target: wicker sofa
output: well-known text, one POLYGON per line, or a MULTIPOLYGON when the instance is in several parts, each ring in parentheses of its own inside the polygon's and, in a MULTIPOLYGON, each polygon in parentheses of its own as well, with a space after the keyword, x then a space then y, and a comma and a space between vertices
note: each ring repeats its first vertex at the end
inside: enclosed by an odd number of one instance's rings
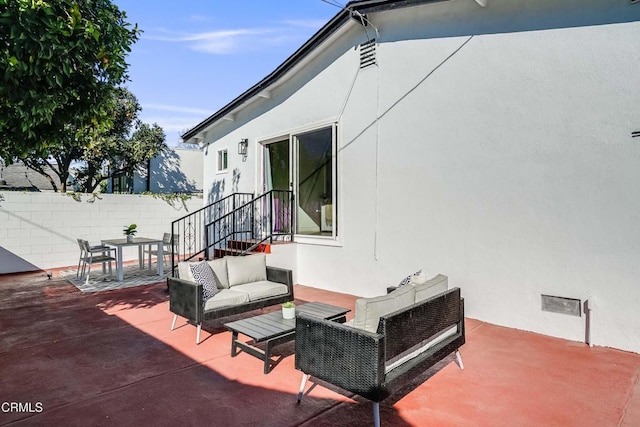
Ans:
POLYGON ((274 267, 266 266, 266 257, 264 253, 238 257, 226 257, 207 262, 214 274, 216 285, 216 294, 209 298, 202 298, 206 291, 206 284, 198 283, 200 278, 194 279, 191 266, 198 263, 182 262, 178 264, 179 278, 168 277, 170 311, 174 313, 171 330, 175 329, 176 319, 180 316, 197 325, 196 344, 200 344, 200 333, 203 322, 253 310, 294 300, 292 271, 274 267))
MULTIPOLYGON (((389 395, 391 385, 408 374, 420 372, 455 352, 459 366, 463 369, 462 360, 458 350, 465 343, 464 316, 464 302, 457 287, 431 296, 423 289, 418 290, 424 298, 415 301, 416 291, 415 287, 408 285, 399 288, 382 297, 360 299, 356 302, 355 319, 351 324, 341 324, 299 314, 296 321, 295 366, 304 373, 297 400, 300 404, 307 379, 311 376, 374 401, 374 425, 379 426, 379 402, 389 395), (380 304, 386 304, 386 313, 376 318, 369 313, 360 317, 365 319, 358 322, 358 311, 371 303, 375 310, 380 311, 380 304), (408 301, 408 305, 397 309, 408 301), (377 326, 372 330, 373 323, 377 326)), ((446 276, 439 275, 429 282, 439 282, 431 291, 436 292, 447 286, 446 276)))

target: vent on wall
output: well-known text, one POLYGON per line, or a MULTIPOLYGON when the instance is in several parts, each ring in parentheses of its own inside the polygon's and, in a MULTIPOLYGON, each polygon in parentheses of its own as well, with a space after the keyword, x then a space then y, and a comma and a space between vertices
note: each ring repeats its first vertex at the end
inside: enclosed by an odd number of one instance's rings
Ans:
POLYGON ((376 40, 372 39, 360 45, 360 69, 365 68, 376 64, 376 40))
POLYGON ((541 295, 542 311, 564 314, 581 317, 581 303, 580 299, 567 298, 555 296, 545 295, 541 295))

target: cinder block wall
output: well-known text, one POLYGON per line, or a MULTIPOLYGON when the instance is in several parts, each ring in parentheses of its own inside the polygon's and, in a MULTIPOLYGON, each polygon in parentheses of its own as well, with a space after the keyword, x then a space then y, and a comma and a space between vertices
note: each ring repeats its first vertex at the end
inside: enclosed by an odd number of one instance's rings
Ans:
MULTIPOLYGON (((79 250, 76 239, 81 238, 97 244, 102 239, 119 238, 123 237, 123 227, 133 223, 138 225, 138 237, 161 238, 164 232, 170 232, 171 222, 203 206, 203 199, 195 197, 186 201, 187 213, 179 200, 173 207, 164 200, 147 195, 115 194, 100 194, 98 198, 92 199, 92 195, 81 195, 81 201, 77 201, 69 195, 56 193, 0 192, 4 199, 0 201, 0 246, 42 270, 77 265, 79 250)), ((137 249, 127 247, 123 255, 125 260, 137 259, 137 249)))

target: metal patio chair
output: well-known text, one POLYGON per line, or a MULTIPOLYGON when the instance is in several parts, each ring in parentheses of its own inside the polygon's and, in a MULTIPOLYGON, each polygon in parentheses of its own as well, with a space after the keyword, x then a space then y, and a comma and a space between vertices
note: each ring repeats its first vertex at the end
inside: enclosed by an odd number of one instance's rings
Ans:
POLYGON ((91 246, 88 241, 81 239, 77 239, 80 250, 79 262, 76 277, 85 278, 85 283, 88 283, 92 264, 102 263, 103 273, 106 273, 106 264, 108 263, 110 278, 112 275, 112 267, 111 262, 116 261, 115 254, 115 249, 105 245, 99 245, 91 246))
MULTIPOLYGON (((178 253, 179 249, 179 234, 174 234, 172 239, 171 233, 163 233, 163 261, 166 262, 170 260, 169 256, 174 256, 178 253)), ((148 256, 148 268, 151 269, 152 265, 152 256, 155 256, 157 259, 158 253, 157 248, 153 245, 149 245, 144 251, 148 256)), ((144 256, 143 261, 144 263, 144 256)))

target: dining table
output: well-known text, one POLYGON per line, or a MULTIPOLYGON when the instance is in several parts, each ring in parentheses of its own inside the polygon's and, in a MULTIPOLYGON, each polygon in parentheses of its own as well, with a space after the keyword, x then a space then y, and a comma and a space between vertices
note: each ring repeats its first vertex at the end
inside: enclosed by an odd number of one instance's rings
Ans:
POLYGON ((117 281, 124 281, 123 260, 123 251, 124 247, 133 246, 137 246, 138 248, 139 264, 140 268, 144 268, 143 246, 157 246, 157 273, 160 277, 164 274, 163 255, 163 240, 143 237, 134 237, 131 239, 123 238, 102 240, 102 244, 114 247, 116 248, 116 271, 117 281))

